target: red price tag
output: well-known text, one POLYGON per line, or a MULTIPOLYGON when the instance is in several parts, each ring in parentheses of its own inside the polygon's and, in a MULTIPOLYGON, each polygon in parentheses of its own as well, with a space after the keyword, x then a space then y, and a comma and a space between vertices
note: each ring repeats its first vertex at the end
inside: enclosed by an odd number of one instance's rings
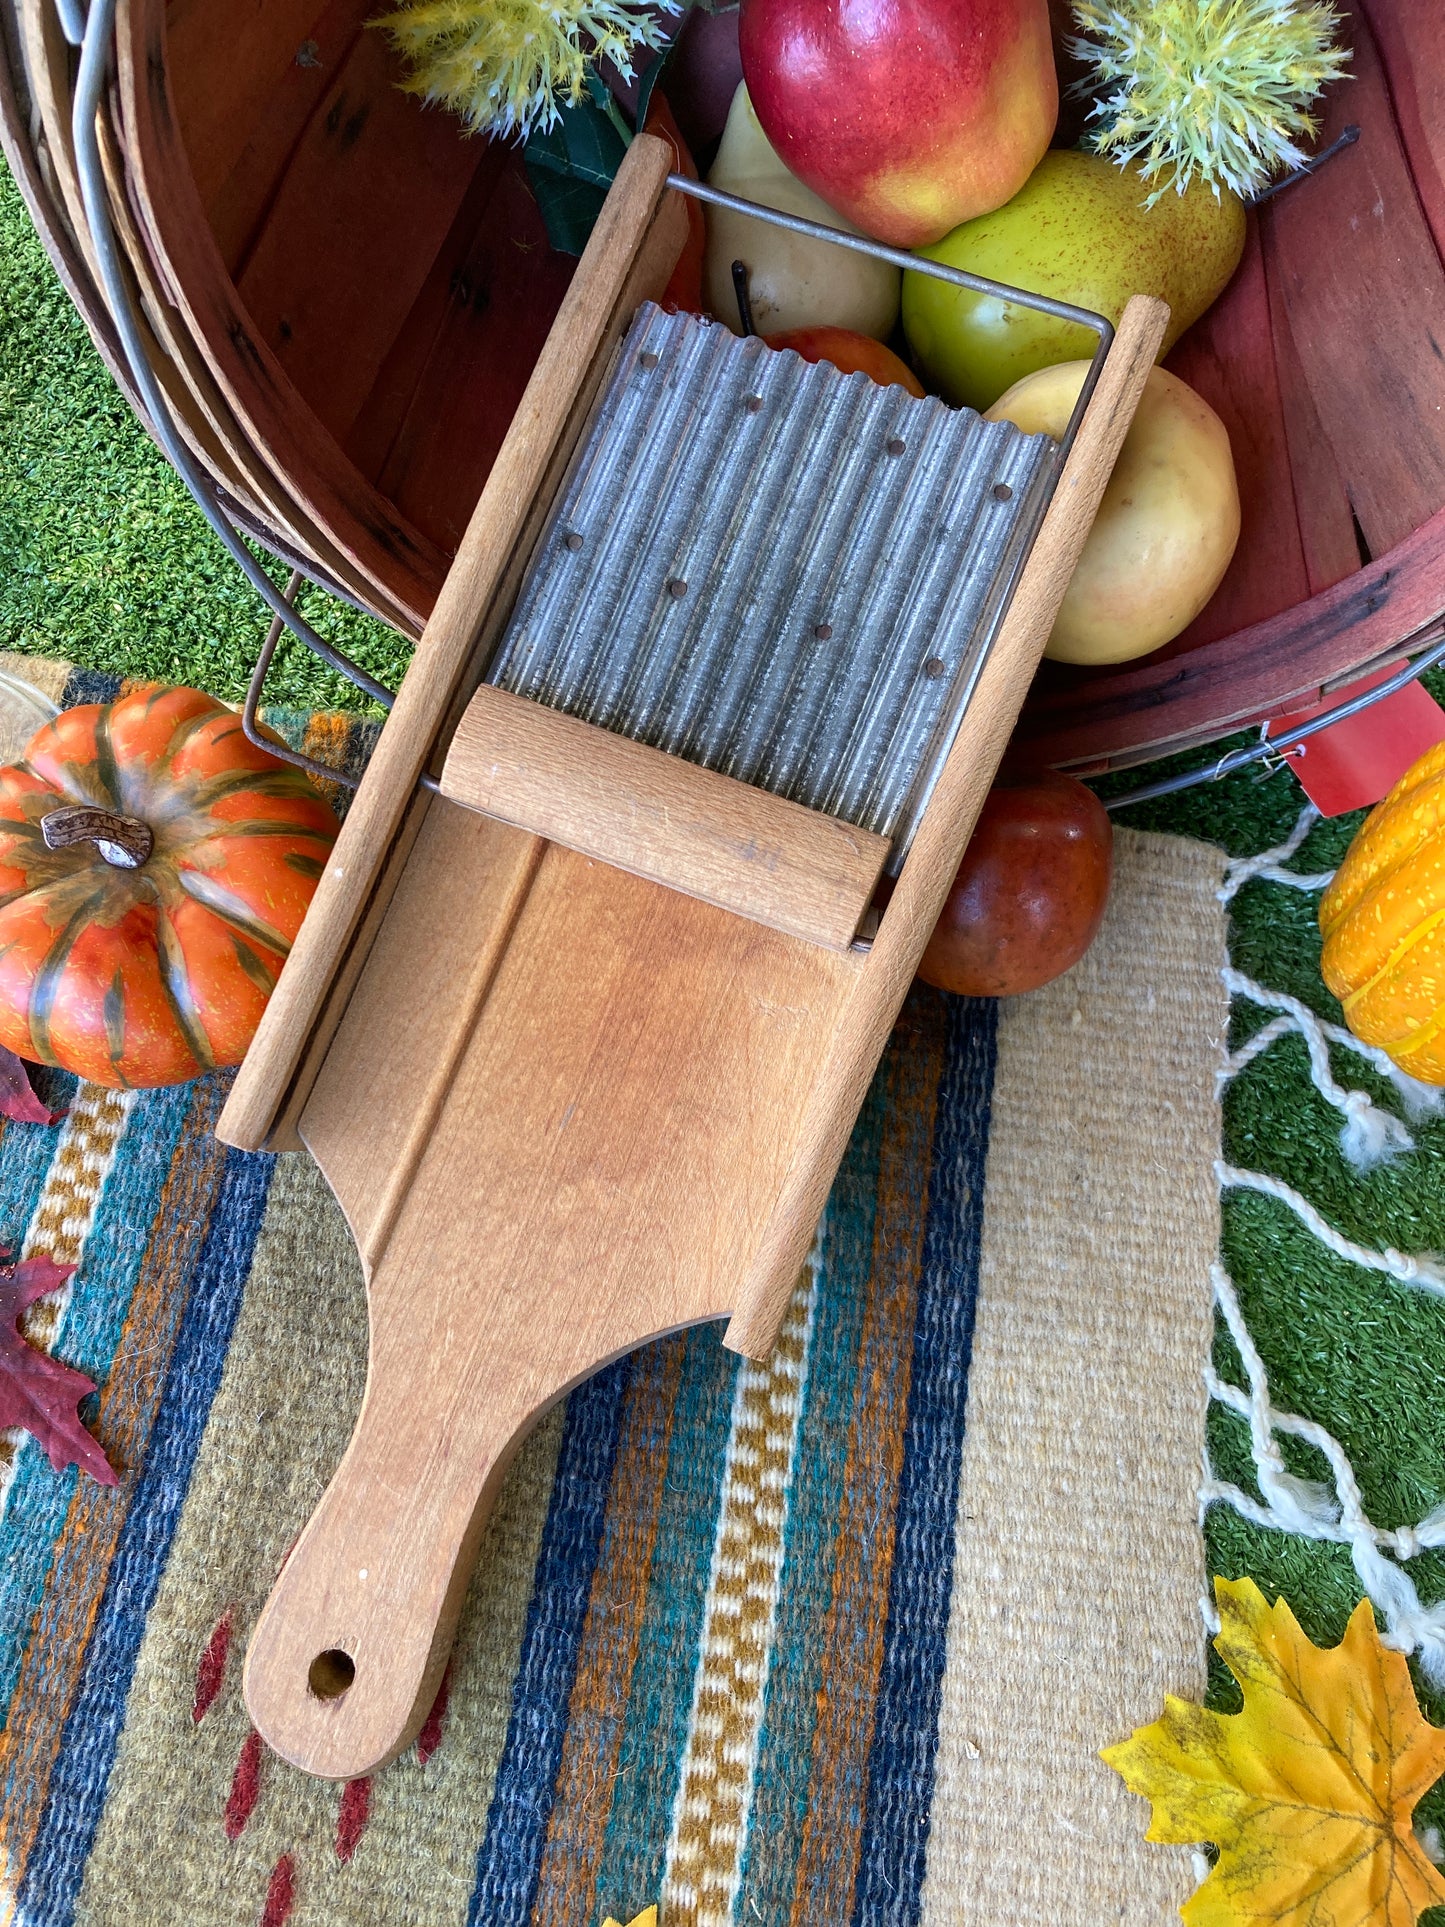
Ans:
MULTIPOLYGON (((1379 802, 1426 750, 1445 739, 1445 711, 1416 680, 1398 691, 1281 752, 1310 799, 1326 818, 1379 802)), ((1385 681, 1397 671, 1388 668, 1334 693, 1328 700, 1272 720, 1266 728, 1270 739, 1385 681)))

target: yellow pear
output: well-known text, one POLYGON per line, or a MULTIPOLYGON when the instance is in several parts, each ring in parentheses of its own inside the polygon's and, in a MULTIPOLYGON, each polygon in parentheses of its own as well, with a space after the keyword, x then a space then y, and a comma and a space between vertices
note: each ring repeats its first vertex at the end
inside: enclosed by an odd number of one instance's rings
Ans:
MULTIPOLYGON (((1246 235, 1245 211, 1237 196, 1195 180, 1182 195, 1168 188, 1150 208, 1148 186, 1137 173, 1094 153, 1053 149, 1010 203, 966 223, 921 253, 938 262, 1102 313, 1117 324, 1130 295, 1147 292, 1168 301, 1172 314, 1160 358, 1219 295, 1240 262, 1246 235)), ((953 403, 986 409, 1010 386, 1032 371, 1092 353, 1096 338, 1081 324, 1059 320, 998 295, 964 290, 911 271, 903 281, 903 321, 915 363, 928 384, 953 403)))
MULTIPOLYGON (((1226 427, 1201 396, 1171 372, 1153 368, 1044 653, 1052 659, 1077 664, 1109 664, 1148 654, 1179 634, 1204 607, 1219 585, 1232 558, 1240 530, 1240 503, 1226 427)), ((1062 438, 1090 364, 1085 360, 1045 368, 1016 383, 986 412, 989 420, 1010 420, 1026 431, 1062 438)))

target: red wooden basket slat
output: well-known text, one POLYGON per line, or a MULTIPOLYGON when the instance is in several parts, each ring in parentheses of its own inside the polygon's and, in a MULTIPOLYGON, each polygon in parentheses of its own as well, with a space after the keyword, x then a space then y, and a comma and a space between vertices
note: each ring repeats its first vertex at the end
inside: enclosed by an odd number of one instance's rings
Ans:
POLYGON ((1210 401, 1229 433, 1241 498, 1242 539, 1233 564, 1215 597, 1168 651, 1173 656, 1214 641, 1307 597, 1310 588, 1292 488, 1290 451, 1272 333, 1265 265, 1257 224, 1251 223, 1244 257, 1226 302, 1217 303, 1181 340, 1166 365, 1210 401))
POLYGON ((396 60, 381 32, 361 32, 308 121, 236 283, 259 336, 338 441, 344 443, 430 271, 488 149, 484 142, 460 140, 449 116, 424 111, 396 86, 396 60), (406 169, 393 164, 404 153, 406 169))
POLYGON ((1391 97, 1392 105, 1417 192, 1439 250, 1445 258, 1445 10, 1427 0, 1357 0, 1372 30, 1391 97))
MULTIPOLYGON (((1265 273, 1269 304, 1269 324, 1289 457, 1289 476, 1308 589, 1300 601, 1323 592, 1359 569, 1362 560, 1347 488, 1316 408, 1289 325, 1277 271, 1273 270, 1265 253, 1265 273)), ((1283 598, 1280 607, 1291 607, 1290 598, 1283 598)))
MULTIPOLYGON (((273 89, 214 201, 207 201, 208 218, 233 278, 243 273, 310 124, 327 97, 331 76, 344 67, 364 29, 356 17, 355 0, 329 0, 290 62, 280 83, 273 89)), ((192 139, 183 121, 183 137, 188 152, 192 139)), ((317 0, 308 0, 313 11, 317 0)))
POLYGON ((1370 555, 1382 555, 1420 526, 1445 499, 1445 364, 1430 332, 1445 316, 1445 274, 1413 183, 1368 24, 1358 17, 1353 24, 1352 81, 1329 96, 1321 137, 1331 140, 1349 118, 1361 126, 1361 138, 1316 178, 1300 184, 1263 211, 1266 257, 1277 270, 1290 333, 1370 555))
POLYGON ((443 255, 430 287, 416 305, 392 356, 399 359, 415 335, 425 332, 425 350, 398 384, 406 393, 406 410, 375 474, 379 486, 413 522, 449 551, 457 546, 574 273, 576 261, 549 249, 540 213, 527 185, 524 161, 514 148, 498 148, 501 163, 481 213, 474 216, 454 260, 443 255), (498 290, 505 288, 509 297, 499 313, 498 290))

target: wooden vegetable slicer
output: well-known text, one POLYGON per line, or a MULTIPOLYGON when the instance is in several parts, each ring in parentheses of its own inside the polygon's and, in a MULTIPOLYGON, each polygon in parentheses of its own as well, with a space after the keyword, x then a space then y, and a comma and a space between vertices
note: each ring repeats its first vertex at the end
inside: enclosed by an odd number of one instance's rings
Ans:
POLYGON ((310 1150, 353 1228, 368 1280, 371 1355, 364 1403, 351 1444, 258 1621, 246 1663, 245 1699, 266 1741, 304 1770, 341 1779, 371 1772, 411 1741, 435 1697, 491 1499, 521 1438, 549 1404, 607 1360, 667 1330, 730 1315, 726 1343, 753 1357, 769 1351, 855 1117, 1010 732, 1161 338, 1163 304, 1136 298, 1113 333, 1098 316, 1094 374, 1066 448, 656 308, 686 224, 664 145, 640 136, 630 149, 391 712, 219 1128, 232 1145, 310 1150))

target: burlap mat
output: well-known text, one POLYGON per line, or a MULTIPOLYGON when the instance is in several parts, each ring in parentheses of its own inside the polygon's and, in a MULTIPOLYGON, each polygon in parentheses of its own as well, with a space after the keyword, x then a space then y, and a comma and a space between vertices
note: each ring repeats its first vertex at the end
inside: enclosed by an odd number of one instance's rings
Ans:
POLYGON ((1124 1734, 1154 1715, 1164 1691, 1199 1697, 1204 1685, 1203 1554, 1196 1516, 1205 1404, 1201 1375, 1213 1325, 1206 1270, 1218 1244, 1219 1204, 1210 1169, 1219 1143, 1219 1115, 1209 1096, 1227 1028, 1218 852, 1200 844, 1120 831, 1118 880, 1106 925, 1088 956, 1068 977, 1002 1009, 978 1316, 971 1371, 954 1586, 924 1920, 1046 1924, 1166 1921, 1194 1885, 1187 1854, 1143 1842, 1144 1809, 1096 1759, 1102 1732, 1124 1734))

